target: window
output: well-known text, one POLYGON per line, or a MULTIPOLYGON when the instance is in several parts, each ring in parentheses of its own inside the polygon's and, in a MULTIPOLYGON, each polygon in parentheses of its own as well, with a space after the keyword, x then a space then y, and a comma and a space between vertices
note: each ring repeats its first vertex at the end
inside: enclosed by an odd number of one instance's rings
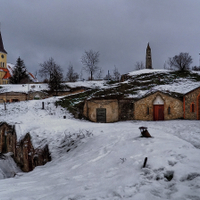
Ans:
POLYGON ((149 115, 149 107, 147 107, 147 115, 149 115))
POLYGON ((191 105, 191 112, 195 112, 195 106, 193 102, 191 105))
POLYGON ((168 110, 168 114, 171 114, 171 109, 169 105, 168 110))

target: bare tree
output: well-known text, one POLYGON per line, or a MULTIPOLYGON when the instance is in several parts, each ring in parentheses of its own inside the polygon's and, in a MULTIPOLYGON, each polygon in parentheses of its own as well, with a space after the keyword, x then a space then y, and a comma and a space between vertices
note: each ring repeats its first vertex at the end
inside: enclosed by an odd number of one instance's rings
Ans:
POLYGON ((46 80, 46 77, 49 81, 51 75, 53 72, 53 70, 54 72, 56 67, 58 71, 62 72, 62 68, 58 65, 57 65, 52 57, 50 58, 48 59, 50 60, 44 61, 46 62, 40 64, 41 69, 39 70, 39 74, 40 76, 45 78, 46 80))
POLYGON ((200 66, 193 66, 192 69, 194 71, 200 71, 200 66))
POLYGON ((58 70, 60 69, 56 67, 58 66, 54 66, 54 67, 51 72, 50 77, 48 84, 48 86, 51 92, 56 92, 56 96, 58 93, 58 91, 63 89, 62 80, 63 82, 63 75, 62 71, 58 70))
POLYGON ((74 71, 73 65, 70 63, 68 67, 68 70, 66 76, 66 81, 72 82, 76 82, 79 77, 79 75, 75 72, 74 71))
POLYGON ((113 74, 113 78, 115 81, 119 81, 120 79, 120 74, 117 68, 116 67, 115 65, 114 67, 113 74))
POLYGON ((83 69, 90 74, 90 79, 93 80, 93 74, 98 70, 98 66, 97 66, 99 62, 99 54, 100 56, 99 52, 96 52, 92 50, 88 51, 85 51, 82 57, 81 56, 81 61, 84 66, 83 69))
POLYGON ((141 60, 140 62, 136 62, 135 67, 136 70, 139 70, 144 69, 144 64, 141 60))
POLYGON ((102 77, 103 72, 102 68, 99 68, 99 69, 96 76, 97 79, 101 79, 102 77))
POLYGON ((56 96, 59 89, 60 90, 62 89, 63 73, 62 73, 63 71, 61 67, 55 63, 54 59, 52 58, 48 59, 50 60, 43 62, 45 63, 40 64, 41 68, 39 71, 39 73, 41 77, 45 77, 46 80, 48 80, 48 86, 51 92, 56 92, 56 96))
POLYGON ((192 58, 189 54, 190 53, 182 53, 182 51, 179 55, 175 55, 174 57, 168 59, 168 63, 170 67, 174 67, 178 69, 180 71, 184 71, 189 70, 190 66, 190 63, 191 65, 193 59, 192 58))
POLYGON ((82 80, 83 80, 83 70, 82 68, 79 75, 79 79, 82 80))

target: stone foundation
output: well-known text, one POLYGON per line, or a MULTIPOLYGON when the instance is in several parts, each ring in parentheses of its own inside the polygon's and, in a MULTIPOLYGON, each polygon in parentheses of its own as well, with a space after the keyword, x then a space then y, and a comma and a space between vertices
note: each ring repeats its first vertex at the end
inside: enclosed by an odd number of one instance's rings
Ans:
POLYGON ((184 117, 185 119, 198 120, 200 119, 200 88, 198 88, 194 90, 186 94, 185 93, 184 100, 184 117), (192 108, 193 106, 193 110, 192 108))
POLYGON ((49 161, 51 161, 51 157, 49 152, 48 145, 42 148, 34 149, 34 148, 31 142, 31 137, 29 133, 26 134, 23 139, 18 142, 17 143, 17 138, 15 130, 15 127, 4 122, 3 122, 1 123, 0 124, 0 152, 5 153, 9 152, 13 152, 13 158, 17 164, 22 170, 22 171, 27 172, 31 171, 37 166, 43 165, 49 161))
POLYGON ((150 121, 154 120, 154 107, 153 102, 156 98, 159 95, 164 102, 164 120, 169 120, 183 118, 183 102, 180 100, 169 96, 165 94, 160 92, 157 92, 141 99, 136 102, 135 103, 135 119, 138 120, 148 120, 146 121, 152 120, 150 121))

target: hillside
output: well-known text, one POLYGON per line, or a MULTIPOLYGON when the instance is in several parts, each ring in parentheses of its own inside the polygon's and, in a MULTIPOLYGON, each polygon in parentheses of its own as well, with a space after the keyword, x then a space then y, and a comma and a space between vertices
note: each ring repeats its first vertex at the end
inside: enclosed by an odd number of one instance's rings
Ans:
POLYGON ((103 98, 104 99, 123 99, 121 98, 129 99, 133 99, 137 100, 150 93, 159 90, 163 92, 171 95, 178 98, 182 98, 184 94, 200 86, 200 73, 192 71, 184 72, 164 70, 153 70, 143 69, 145 70, 134 71, 129 73, 125 75, 125 80, 122 82, 113 82, 113 81, 105 83, 104 81, 103 85, 99 85, 96 87, 88 87, 89 89, 85 92, 62 98, 58 103, 62 106, 67 108, 71 113, 75 114, 82 109, 84 100, 94 98, 99 99, 103 98))
POLYGON ((118 199, 161 200, 170 199, 177 200, 200 199, 199 189, 200 185, 200 163, 199 159, 200 137, 200 125, 199 121, 176 120, 159 122, 131 121, 102 124, 94 123, 87 121, 74 119, 68 111, 59 106, 56 108, 55 103, 59 97, 53 97, 42 101, 37 100, 7 104, 7 110, 4 110, 3 105, 0 105, 0 121, 5 121, 10 124, 15 124, 18 138, 19 139, 29 131, 35 147, 48 143, 52 158, 52 161, 43 166, 37 167, 31 172, 27 173, 17 172, 15 178, 3 179, 0 180, 0 200, 27 200, 31 199, 50 200, 59 200, 63 199, 70 200, 120 200, 118 199), (153 138, 140 138, 139 126, 147 126, 149 131, 153 138), (145 157, 148 157, 147 166, 142 169, 143 162, 145 157), (45 109, 41 110, 42 102, 45 101, 45 109), (66 119, 62 118, 66 115, 66 119))

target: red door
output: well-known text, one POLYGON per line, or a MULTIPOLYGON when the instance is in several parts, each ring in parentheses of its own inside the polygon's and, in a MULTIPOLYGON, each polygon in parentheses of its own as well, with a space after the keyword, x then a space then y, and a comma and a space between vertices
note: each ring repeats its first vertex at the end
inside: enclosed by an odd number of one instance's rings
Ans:
POLYGON ((154 121, 164 120, 164 105, 154 105, 154 121))

